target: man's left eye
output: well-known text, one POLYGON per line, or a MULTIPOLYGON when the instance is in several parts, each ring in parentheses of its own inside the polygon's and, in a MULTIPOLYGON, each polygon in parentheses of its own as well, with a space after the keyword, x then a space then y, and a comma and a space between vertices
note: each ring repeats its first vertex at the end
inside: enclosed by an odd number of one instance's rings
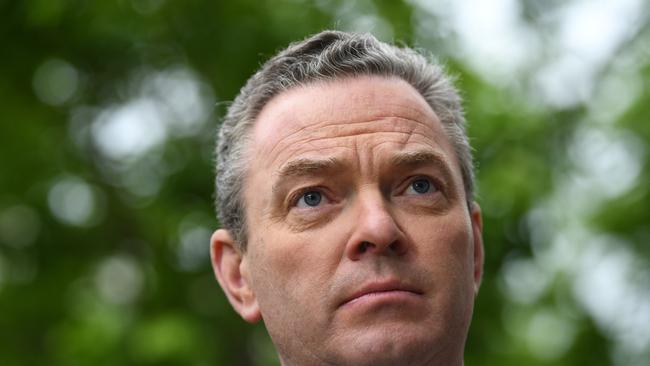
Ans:
POLYGON ((430 193, 436 189, 433 183, 429 179, 425 178, 417 178, 411 182, 409 186, 406 191, 406 194, 419 195, 430 193))

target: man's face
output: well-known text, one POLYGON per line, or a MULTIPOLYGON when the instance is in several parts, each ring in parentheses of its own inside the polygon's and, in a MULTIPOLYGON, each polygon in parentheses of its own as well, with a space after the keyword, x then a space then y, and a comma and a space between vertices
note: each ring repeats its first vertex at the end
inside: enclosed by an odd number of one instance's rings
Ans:
POLYGON ((250 148, 251 163, 245 181, 244 193, 249 242, 241 261, 242 279, 250 288, 254 302, 284 363, 291 365, 381 365, 460 364, 482 266, 481 222, 478 207, 468 209, 458 162, 438 118, 418 92, 403 80, 378 77, 359 77, 350 79, 316 83, 292 89, 277 96, 263 109, 252 132, 250 148))

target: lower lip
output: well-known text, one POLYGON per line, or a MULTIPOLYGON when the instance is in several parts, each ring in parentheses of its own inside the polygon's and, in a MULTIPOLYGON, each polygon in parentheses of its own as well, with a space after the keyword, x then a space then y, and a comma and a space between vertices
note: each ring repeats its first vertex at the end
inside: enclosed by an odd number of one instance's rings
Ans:
POLYGON ((389 291, 372 292, 355 298, 343 304, 342 307, 348 307, 353 306, 395 303, 403 303, 416 300, 421 296, 417 294, 409 291, 399 290, 393 290, 389 291))

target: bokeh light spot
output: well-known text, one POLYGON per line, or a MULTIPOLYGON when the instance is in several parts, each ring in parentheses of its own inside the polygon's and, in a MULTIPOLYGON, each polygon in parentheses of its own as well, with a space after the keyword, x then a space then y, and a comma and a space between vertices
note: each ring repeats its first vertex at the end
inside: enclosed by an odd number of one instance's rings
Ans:
POLYGON ((576 332, 575 326, 570 320, 565 317, 561 317, 558 313, 543 309, 534 314, 528 323, 527 342, 529 349, 538 359, 545 360, 555 360, 562 356, 572 346, 576 332))
POLYGON ((152 148, 162 143, 166 138, 167 133, 162 123, 162 115, 155 100, 147 98, 141 98, 120 106, 109 108, 101 113, 93 124, 92 133, 95 142, 103 155, 114 160, 126 160, 135 158, 152 148))
POLYGON ((97 269, 95 277, 95 283, 100 296, 107 302, 119 305, 129 304, 136 300, 142 290, 144 280, 142 270, 134 258, 124 255, 116 255, 106 259, 100 263, 97 269))
POLYGON ((59 221, 65 224, 73 226, 89 226, 97 223, 102 213, 99 199, 99 195, 95 188, 90 185, 79 177, 69 176, 60 179, 53 184, 48 193, 48 202, 50 210, 59 221))
POLYGON ((33 81, 34 92, 41 101, 47 104, 55 106, 61 105, 71 99, 74 95, 78 88, 79 80, 79 76, 77 70, 70 64, 64 60, 56 59, 49 59, 39 66, 34 74, 33 81))

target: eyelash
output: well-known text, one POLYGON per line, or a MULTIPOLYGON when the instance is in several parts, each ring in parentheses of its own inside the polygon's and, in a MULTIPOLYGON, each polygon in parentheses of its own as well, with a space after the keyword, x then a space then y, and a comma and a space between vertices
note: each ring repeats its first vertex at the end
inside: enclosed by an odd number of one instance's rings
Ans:
POLYGON ((320 187, 306 187, 298 190, 294 192, 289 196, 288 203, 288 208, 292 208, 296 207, 299 201, 304 195, 305 193, 315 191, 313 192, 318 192, 322 195, 327 199, 328 199, 328 197, 325 193, 323 189, 320 187))
POLYGON ((405 180, 406 184, 404 188, 399 191, 403 194, 414 182, 418 180, 423 179, 427 180, 432 186, 434 190, 433 192, 427 192, 427 194, 430 194, 438 192, 443 193, 445 186, 440 180, 429 176, 423 175, 415 175, 417 176, 412 176, 405 180))

